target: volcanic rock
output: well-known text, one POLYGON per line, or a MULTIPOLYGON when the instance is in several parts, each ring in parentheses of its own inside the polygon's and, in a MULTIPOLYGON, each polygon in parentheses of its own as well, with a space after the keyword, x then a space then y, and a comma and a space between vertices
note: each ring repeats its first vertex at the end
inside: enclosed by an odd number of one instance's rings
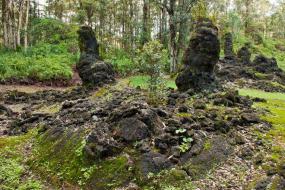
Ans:
POLYGON ((108 131, 105 130, 108 129, 103 126, 100 127, 102 128, 97 128, 87 137, 86 144, 84 148, 84 150, 86 154, 87 157, 95 159, 100 159, 115 155, 121 151, 121 147, 120 146, 112 137, 108 131))
POLYGON ((281 69, 278 68, 278 66, 277 62, 275 58, 268 58, 263 55, 260 55, 256 56, 252 64, 255 66, 256 71, 260 72, 261 73, 268 73, 281 70, 281 69))
POLYGON ((83 84, 93 86, 99 86, 103 85, 107 83, 110 83, 115 81, 115 73, 113 69, 111 64, 103 62, 100 58, 99 53, 99 46, 94 33, 91 27, 86 26, 82 26, 78 32, 79 36, 79 43, 81 55, 80 54, 80 59, 76 66, 80 76, 83 82, 83 84))
POLYGON ((225 40, 224 43, 225 43, 224 45, 224 49, 225 59, 230 60, 234 60, 235 58, 233 47, 233 38, 231 33, 226 33, 224 39, 225 40))
POLYGON ((167 169, 172 167, 173 166, 169 159, 168 160, 166 156, 159 153, 151 152, 150 152, 148 153, 143 154, 141 159, 140 166, 143 174, 146 176, 150 173, 157 173, 164 169, 167 169))
POLYGON ((133 142, 137 141, 142 140, 150 136, 150 132, 147 125, 141 121, 135 118, 127 118, 122 120, 121 120, 118 125, 118 129, 116 132, 116 136, 123 139, 124 141, 129 142, 133 142))
POLYGON ((194 89, 199 91, 205 89, 209 88, 214 83, 215 79, 213 75, 215 66, 219 59, 220 49, 220 43, 218 37, 218 28, 213 24, 211 20, 207 19, 201 19, 195 27, 195 31, 191 37, 189 46, 185 53, 184 58, 184 67, 178 76, 176 80, 176 84, 180 92, 181 91, 186 91, 189 89, 194 89))
POLYGON ((249 49, 250 48, 250 44, 248 43, 247 43, 238 51, 237 55, 239 62, 243 64, 250 64, 251 60, 250 61, 251 57, 251 53, 249 49))

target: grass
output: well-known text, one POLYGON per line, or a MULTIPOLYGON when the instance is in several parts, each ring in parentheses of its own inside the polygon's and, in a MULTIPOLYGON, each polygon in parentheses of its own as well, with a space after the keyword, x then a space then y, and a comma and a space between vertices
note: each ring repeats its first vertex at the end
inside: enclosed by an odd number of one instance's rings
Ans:
MULTIPOLYGON (((243 89, 239 91, 241 95, 247 95, 252 97, 256 97, 263 98, 267 99, 267 102, 263 103, 256 103, 253 105, 257 108, 265 109, 271 112, 269 114, 265 114, 261 116, 262 119, 270 122, 273 126, 269 132, 265 133, 258 131, 257 132, 258 137, 262 140, 268 141, 271 145, 271 151, 266 153, 266 160, 272 162, 276 163, 278 167, 278 165, 283 165, 285 158, 285 94, 279 93, 269 93, 261 91, 254 90, 248 89, 243 89)), ((265 164, 263 167, 266 170, 272 167, 265 164)))
MULTIPOLYGON (((267 114, 262 116, 262 120, 263 119, 269 122, 274 126, 272 128, 268 133, 264 134, 259 132, 258 134, 261 139, 268 141, 271 145, 271 149, 270 153, 266 155, 266 160, 272 162, 276 163, 278 165, 282 165, 280 164, 284 163, 285 157, 285 102, 284 100, 280 100, 274 99, 276 100, 270 100, 269 99, 267 103, 259 103, 255 104, 255 107, 262 108, 269 110, 272 114, 267 114)), ((270 169, 271 167, 267 165, 263 165, 264 169, 270 169)))
POLYGON ((253 89, 239 89, 239 94, 243 96, 245 96, 256 97, 265 99, 270 100, 281 100, 285 101, 285 94, 283 93, 275 93, 267 92, 259 90, 253 89))
MULTIPOLYGON (((146 89, 148 88, 148 84, 149 76, 143 75, 136 75, 138 76, 133 76, 128 78, 129 82, 129 83, 131 86, 136 88, 137 87, 141 87, 142 89, 146 89)), ((163 82, 166 88, 172 88, 176 89, 177 88, 174 80, 169 78, 163 78, 163 82)))

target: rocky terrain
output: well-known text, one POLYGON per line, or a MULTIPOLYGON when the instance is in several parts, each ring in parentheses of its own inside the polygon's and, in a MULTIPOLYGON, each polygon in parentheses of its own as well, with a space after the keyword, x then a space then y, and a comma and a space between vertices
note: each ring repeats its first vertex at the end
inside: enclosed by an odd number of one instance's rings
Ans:
MULTIPOLYGON (((121 80, 111 84, 105 84, 114 81, 112 70, 107 69, 103 78, 97 71, 88 75, 85 81, 93 86, 74 87, 70 89, 37 91, 31 93, 15 90, 3 90, 0 94, 0 136, 4 139, 10 136, 22 136, 31 133, 28 143, 23 145, 24 149, 23 153, 26 166, 35 177, 45 181, 43 189, 91 189, 102 190, 115 189, 119 190, 158 189, 176 189, 225 190, 253 189, 260 190, 270 189, 285 190, 285 164, 282 156, 277 162, 265 158, 273 146, 258 135, 268 133, 272 128, 271 123, 260 115, 269 114, 266 110, 253 107, 253 103, 266 103, 264 99, 240 96, 236 88, 251 87, 272 92, 284 92, 285 78, 284 72, 278 68, 275 60, 260 56, 256 57, 252 63, 248 57, 250 53, 246 45, 236 57, 231 50, 232 46, 229 35, 226 42, 229 49, 226 58, 219 61, 219 44, 217 31, 210 21, 206 20, 197 26, 197 35, 193 35, 188 51, 194 55, 185 57, 185 66, 177 80, 178 90, 168 88, 155 104, 149 100, 148 91, 130 87, 121 80), (208 51, 207 47, 215 47, 214 51, 208 51), (197 80, 189 81, 192 76, 197 80)), ((82 58, 79 64, 79 72, 85 76, 85 72, 92 72, 91 68, 97 68, 95 55, 90 62, 82 58)), ((0 146, 5 147, 5 143, 0 142, 0 146)))

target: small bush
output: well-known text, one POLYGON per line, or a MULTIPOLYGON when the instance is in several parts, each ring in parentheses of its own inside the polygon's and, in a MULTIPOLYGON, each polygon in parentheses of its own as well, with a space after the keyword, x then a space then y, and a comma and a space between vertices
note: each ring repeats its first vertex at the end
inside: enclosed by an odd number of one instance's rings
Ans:
POLYGON ((158 102, 157 100, 161 97, 159 93, 164 87, 163 73, 163 69, 165 62, 165 60, 166 50, 163 50, 163 45, 158 41, 151 41, 144 45, 144 46, 141 52, 140 53, 140 59, 141 67, 149 77, 148 84, 149 94, 151 102, 158 102))
POLYGON ((118 49, 114 48, 110 48, 110 49, 105 52, 107 53, 103 53, 102 57, 106 62, 110 62, 115 68, 119 73, 121 76, 125 76, 137 73, 139 72, 139 69, 135 61, 130 58, 132 57, 123 50, 118 49))

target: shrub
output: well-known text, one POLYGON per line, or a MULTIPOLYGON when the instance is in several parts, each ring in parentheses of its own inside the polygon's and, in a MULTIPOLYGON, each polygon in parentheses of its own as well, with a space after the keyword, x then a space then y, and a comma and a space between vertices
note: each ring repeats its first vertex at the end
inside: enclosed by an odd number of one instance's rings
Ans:
POLYGON ((135 61, 131 59, 130 55, 128 54, 123 50, 118 49, 114 48, 110 48, 110 49, 105 52, 107 53, 103 53, 102 57, 106 62, 110 62, 115 68, 119 73, 120 75, 125 76, 137 73, 139 70, 135 61))
POLYGON ((41 43, 34 47, 29 48, 27 52, 16 52, 2 51, 0 54, 0 80, 15 79, 26 79, 28 78, 40 81, 53 80, 69 80, 72 76, 72 70, 71 68, 72 64, 76 63, 77 56, 67 52, 66 48, 66 44, 53 45, 41 43))
POLYGON ((144 45, 144 46, 141 52, 140 53, 140 60, 141 66, 147 75, 149 75, 148 86, 150 98, 151 102, 153 99, 153 102, 158 102, 156 101, 160 96, 159 97, 159 93, 163 88, 164 84, 163 83, 163 68, 165 63, 166 57, 165 58, 166 52, 167 51, 163 49, 163 45, 158 41, 151 41, 144 45))

